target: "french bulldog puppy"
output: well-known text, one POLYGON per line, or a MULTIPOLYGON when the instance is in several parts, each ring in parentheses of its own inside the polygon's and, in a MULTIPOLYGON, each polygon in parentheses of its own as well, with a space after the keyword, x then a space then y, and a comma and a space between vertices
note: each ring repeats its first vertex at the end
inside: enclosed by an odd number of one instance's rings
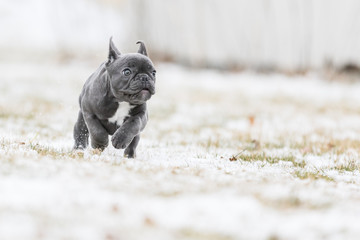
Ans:
POLYGON ((73 135, 75 140, 74 149, 85 149, 88 145, 90 136, 92 148, 102 150, 108 146, 109 139, 109 135, 112 135, 111 140, 113 146, 118 149, 125 149, 124 156, 131 158, 136 157, 136 148, 140 139, 140 133, 145 127, 148 120, 147 106, 146 103, 155 92, 156 71, 152 62, 147 55, 147 51, 145 45, 141 40, 136 43, 141 45, 137 53, 121 54, 110 37, 108 60, 100 65, 100 67, 86 80, 79 98, 80 109, 77 121, 74 127, 73 135))

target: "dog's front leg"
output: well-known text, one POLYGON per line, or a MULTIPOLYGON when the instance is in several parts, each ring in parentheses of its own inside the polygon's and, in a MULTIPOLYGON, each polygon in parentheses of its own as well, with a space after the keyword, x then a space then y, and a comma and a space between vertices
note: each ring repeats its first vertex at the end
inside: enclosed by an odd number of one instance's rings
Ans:
POLYGON ((139 142, 140 138, 140 134, 139 134, 135 136, 131 142, 126 148, 124 152, 124 156, 130 158, 135 158, 136 156, 136 148, 139 142))
POLYGON ((87 113, 84 113, 84 118, 89 130, 92 148, 97 149, 104 150, 108 145, 109 138, 108 137, 108 133, 95 115, 87 113))
MULTIPOLYGON (((145 126, 147 121, 147 118, 144 113, 143 115, 141 115, 133 116, 127 119, 123 124, 113 135, 111 140, 114 147, 118 149, 122 149, 127 148, 130 144, 134 140, 134 144, 131 144, 132 148, 133 151, 129 152, 135 152, 135 149, 139 140, 139 135, 141 130, 143 130, 145 126)), ((131 153, 132 156, 135 153, 131 153)))

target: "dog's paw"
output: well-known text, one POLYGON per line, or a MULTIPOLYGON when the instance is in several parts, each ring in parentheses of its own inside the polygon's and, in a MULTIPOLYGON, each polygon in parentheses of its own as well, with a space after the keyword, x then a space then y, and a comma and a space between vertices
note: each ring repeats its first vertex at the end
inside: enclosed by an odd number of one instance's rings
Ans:
POLYGON ((125 149, 131 142, 132 138, 124 134, 114 134, 111 139, 112 143, 113 146, 117 149, 125 149))
POLYGON ((125 149, 124 153, 124 157, 129 158, 135 158, 136 156, 135 150, 129 147, 125 149))

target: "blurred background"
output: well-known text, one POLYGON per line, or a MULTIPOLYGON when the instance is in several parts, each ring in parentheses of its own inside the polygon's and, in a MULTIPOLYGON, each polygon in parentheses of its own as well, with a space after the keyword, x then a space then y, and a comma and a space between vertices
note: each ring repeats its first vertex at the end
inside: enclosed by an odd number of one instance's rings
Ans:
POLYGON ((247 239, 359 239, 360 191, 360 0, 61 0, 0 0, 0 240, 58 240, 180 239, 193 240, 216 239, 224 240, 247 239), (110 36, 122 53, 138 51, 137 40, 145 41, 148 52, 157 69, 156 93, 149 102, 149 122, 142 134, 136 160, 123 158, 123 152, 110 146, 101 153, 88 147, 84 152, 74 152, 72 131, 79 110, 78 97, 85 81, 107 57, 110 36))
POLYGON ((355 0, 304 0, 255 0, 251 1, 239 0, 174 0, 170 1, 162 0, 51 0, 21 0, 11 1, 1 0, 0 5, 0 26, 2 33, 0 40, 0 61, 70 61, 75 59, 99 61, 105 58, 109 36, 113 36, 118 48, 123 52, 130 52, 136 50, 135 42, 140 38, 145 41, 153 59, 160 61, 174 62, 189 66, 232 70, 253 69, 257 71, 281 71, 295 73, 310 70, 333 69, 337 71, 349 70, 357 72, 360 61, 360 2, 355 0))

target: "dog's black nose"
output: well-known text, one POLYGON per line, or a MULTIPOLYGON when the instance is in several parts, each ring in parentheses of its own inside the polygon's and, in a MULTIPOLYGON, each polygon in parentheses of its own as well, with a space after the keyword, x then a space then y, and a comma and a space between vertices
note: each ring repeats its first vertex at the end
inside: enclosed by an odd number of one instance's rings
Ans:
POLYGON ((147 76, 143 76, 140 78, 142 82, 144 82, 148 81, 148 77, 147 76))

